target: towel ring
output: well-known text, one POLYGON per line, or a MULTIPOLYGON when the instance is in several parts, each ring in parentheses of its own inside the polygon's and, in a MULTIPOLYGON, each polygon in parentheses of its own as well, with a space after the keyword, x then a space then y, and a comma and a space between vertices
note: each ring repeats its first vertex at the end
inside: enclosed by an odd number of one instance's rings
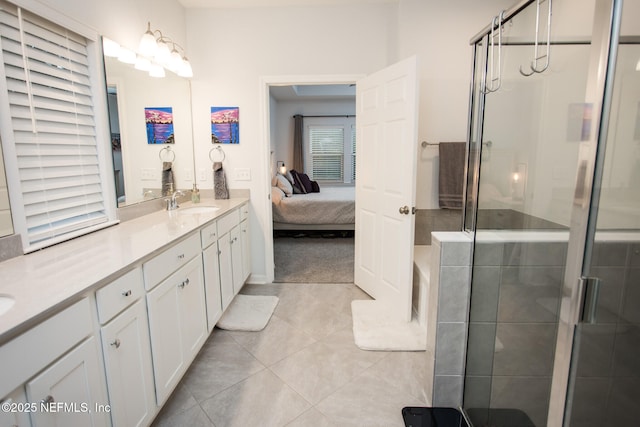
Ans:
POLYGON ((221 162, 225 160, 226 156, 224 152, 220 146, 215 146, 217 147, 212 148, 209 153, 209 157, 212 162, 220 161, 221 162), (213 157, 215 151, 219 151, 220 154, 221 152, 222 157, 223 158, 219 160, 215 160, 213 157))
POLYGON ((175 159, 175 154, 176 153, 171 150, 171 146, 166 146, 159 151, 159 157, 161 161, 165 162, 170 161, 168 162, 173 162, 175 159), (164 151, 166 150, 168 154, 164 153, 169 157, 167 159, 163 158, 163 151, 164 151))

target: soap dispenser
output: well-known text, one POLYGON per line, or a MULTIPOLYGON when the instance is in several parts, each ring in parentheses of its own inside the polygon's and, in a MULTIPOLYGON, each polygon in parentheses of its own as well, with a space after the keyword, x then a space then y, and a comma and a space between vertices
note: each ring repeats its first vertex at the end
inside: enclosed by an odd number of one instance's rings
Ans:
POLYGON ((193 187, 191 194, 191 199, 192 203, 200 203, 200 195, 199 190, 197 187, 197 183, 196 185, 194 182, 193 187))

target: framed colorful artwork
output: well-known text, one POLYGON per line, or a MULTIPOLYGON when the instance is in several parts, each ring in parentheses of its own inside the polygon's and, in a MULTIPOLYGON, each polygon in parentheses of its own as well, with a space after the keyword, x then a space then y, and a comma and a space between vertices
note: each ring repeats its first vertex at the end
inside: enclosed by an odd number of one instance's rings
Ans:
POLYGON ((212 143, 239 144, 239 107, 211 107, 211 139, 212 143))
POLYGON ((145 110, 145 118, 148 144, 171 144, 175 143, 172 107, 147 107, 145 110))

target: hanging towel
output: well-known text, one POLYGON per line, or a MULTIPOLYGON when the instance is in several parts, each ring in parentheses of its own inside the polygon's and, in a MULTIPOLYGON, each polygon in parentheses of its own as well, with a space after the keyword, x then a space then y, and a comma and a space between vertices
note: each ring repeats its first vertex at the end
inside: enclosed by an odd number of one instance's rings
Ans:
POLYGON ((439 207, 445 209, 462 209, 463 199, 464 178, 466 143, 462 142, 440 142, 439 147, 439 207))
POLYGON ((229 194, 226 182, 226 179, 222 164, 222 162, 214 162, 213 165, 214 191, 214 195, 215 199, 229 199, 229 194))
POLYGON ((172 162, 163 162, 162 171, 162 188, 161 190, 162 196, 171 196, 174 190, 175 186, 174 177, 172 169, 172 162))

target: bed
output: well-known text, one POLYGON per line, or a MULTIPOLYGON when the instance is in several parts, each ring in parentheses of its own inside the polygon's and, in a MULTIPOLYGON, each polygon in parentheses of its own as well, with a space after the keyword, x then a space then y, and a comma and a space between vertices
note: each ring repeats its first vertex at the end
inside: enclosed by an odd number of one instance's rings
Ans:
POLYGON ((355 187, 336 187, 323 186, 319 192, 304 194, 292 194, 286 197, 284 192, 277 187, 272 187, 273 230, 355 230, 355 187))

